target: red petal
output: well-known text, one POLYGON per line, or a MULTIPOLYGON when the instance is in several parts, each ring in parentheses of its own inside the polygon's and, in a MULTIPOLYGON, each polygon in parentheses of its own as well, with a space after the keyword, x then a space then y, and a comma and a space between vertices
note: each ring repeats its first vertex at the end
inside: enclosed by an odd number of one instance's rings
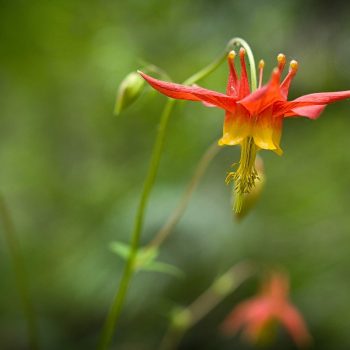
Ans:
POLYGON ((250 113, 252 115, 258 115, 262 111, 273 103, 282 99, 280 92, 279 84, 280 74, 279 70, 275 69, 273 72, 271 79, 269 83, 263 87, 252 93, 243 99, 238 102, 243 105, 250 113))
POLYGON ((303 347, 309 344, 311 340, 311 337, 309 333, 305 323, 301 315, 298 311, 294 306, 290 304, 286 304, 280 311, 279 316, 280 320, 286 328, 296 343, 301 347, 303 347))
POLYGON ((341 100, 345 99, 350 98, 350 90, 347 91, 331 92, 315 93, 302 96, 290 102, 301 102, 305 103, 302 105, 324 104, 328 104, 341 100))
POLYGON ((229 57, 228 56, 229 74, 228 81, 227 85, 226 94, 230 96, 237 96, 239 89, 239 84, 237 74, 234 65, 231 58, 229 57))
POLYGON ((281 93, 285 100, 287 99, 289 91, 290 85, 292 81, 296 74, 296 70, 294 69, 290 69, 287 75, 284 80, 280 85, 281 93))
POLYGON ((254 309, 256 302, 254 298, 247 301, 242 302, 237 306, 234 309, 226 318, 222 324, 221 327, 222 332, 228 335, 236 333, 240 327, 244 326, 250 320, 249 316, 252 308, 254 309))
POLYGON ((274 114, 285 115, 286 117, 293 116, 303 116, 307 117, 311 119, 316 119, 322 112, 327 105, 328 104, 345 99, 350 98, 350 91, 341 91, 339 92, 331 92, 317 93, 305 95, 298 98, 292 101, 287 102, 277 102, 274 106, 274 114))
POLYGON ((286 112, 285 117, 299 116, 307 117, 311 119, 317 119, 323 111, 327 105, 310 105, 312 106, 298 107, 294 108, 290 110, 291 111, 287 113, 286 112))
POLYGON ((239 86, 239 98, 241 99, 248 95, 249 95, 250 91, 249 85, 247 72, 245 60, 245 50, 242 50, 242 47, 240 51, 241 72, 241 76, 239 86))
POLYGON ((202 103, 204 106, 212 108, 212 107, 216 107, 216 105, 214 105, 214 104, 203 101, 202 102, 202 103))
POLYGON ((169 97, 177 99, 189 100, 196 101, 201 101, 229 111, 234 111, 236 103, 236 99, 227 95, 210 90, 206 89, 196 86, 189 86, 178 84, 161 81, 157 79, 151 77, 141 72, 138 73, 154 88, 163 94, 169 97))

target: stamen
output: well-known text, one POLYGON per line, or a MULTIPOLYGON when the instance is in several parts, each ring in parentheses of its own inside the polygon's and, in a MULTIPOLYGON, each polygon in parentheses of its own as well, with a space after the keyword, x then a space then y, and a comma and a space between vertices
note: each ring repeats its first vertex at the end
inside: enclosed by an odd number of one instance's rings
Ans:
POLYGON ((241 75, 240 86, 239 97, 242 98, 246 96, 250 93, 247 71, 246 67, 245 58, 246 50, 242 47, 241 46, 239 53, 240 57, 241 69, 241 75))
POLYGON ((238 93, 238 86, 239 86, 238 82, 238 78, 234 65, 233 61, 236 56, 235 50, 231 50, 227 56, 229 68, 230 72, 226 91, 226 94, 231 96, 233 95, 237 95, 238 93))
POLYGON ((226 178, 226 184, 233 180, 235 182, 234 187, 234 192, 235 200, 233 209, 237 214, 241 211, 245 194, 249 193, 255 185, 255 181, 259 179, 258 173, 255 167, 255 161, 257 152, 257 148, 252 137, 248 137, 242 142, 241 147, 241 157, 239 162, 239 166, 237 171, 229 173, 226 178))
POLYGON ((283 53, 279 53, 281 54, 278 54, 277 58, 278 64, 278 68, 281 73, 282 73, 283 70, 285 66, 286 62, 286 57, 283 53))
POLYGON ((236 56, 236 52, 233 50, 231 50, 228 55, 228 58, 232 60, 234 60, 234 59, 236 56))
POLYGON ((263 75, 263 71, 265 63, 264 60, 260 60, 259 63, 259 81, 258 88, 261 88, 262 84, 263 75))
POLYGON ((298 69, 298 62, 296 60, 292 60, 290 63, 290 69, 296 73, 298 69))
POLYGON ((290 62, 290 66, 289 71, 283 82, 282 82, 280 87, 281 89, 281 91, 284 97, 287 98, 291 82, 294 77, 295 76, 298 69, 298 63, 295 59, 290 62))

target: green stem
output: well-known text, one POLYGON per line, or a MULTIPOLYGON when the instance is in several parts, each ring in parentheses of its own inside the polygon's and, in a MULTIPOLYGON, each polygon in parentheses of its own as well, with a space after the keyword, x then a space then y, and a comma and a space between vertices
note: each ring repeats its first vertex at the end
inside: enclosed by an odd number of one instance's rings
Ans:
POLYGON ((216 59, 210 64, 184 81, 182 84, 187 85, 191 85, 206 77, 212 73, 214 71, 226 60, 227 54, 226 49, 225 52, 216 59))
POLYGON ((164 141, 166 128, 170 114, 173 108, 175 100, 168 100, 161 117, 156 140, 154 146, 147 176, 144 185, 140 200, 135 219, 133 232, 132 233, 130 247, 130 254, 127 260, 121 279, 119 286, 104 326, 98 349, 107 349, 112 338, 116 325, 128 288, 133 271, 135 260, 137 253, 144 219, 144 215, 149 196, 155 180, 157 172, 164 141))
POLYGON ((182 308, 174 312, 171 323, 160 345, 160 350, 172 350, 178 348, 178 345, 186 332, 201 320, 222 301, 226 297, 234 291, 247 279, 254 273, 254 268, 249 262, 243 262, 233 266, 225 273, 215 280, 213 284, 186 308, 182 308))
POLYGON ((0 217, 3 225, 5 240, 8 246, 14 269, 18 288, 26 320, 29 340, 29 345, 31 350, 35 350, 39 349, 38 333, 36 317, 30 296, 28 283, 24 266, 24 263, 21 255, 19 243, 17 239, 14 226, 9 211, 5 202, 0 194, 0 217))
MULTIPOLYGON (((130 253, 128 258, 115 296, 104 326, 98 347, 99 350, 103 350, 107 349, 112 339, 116 327, 134 269, 134 265, 137 254, 144 219, 145 211, 150 193, 152 189, 157 173, 164 142, 166 129, 171 112, 176 100, 168 100, 161 117, 157 135, 153 149, 150 164, 144 185, 139 204, 134 223, 134 227, 131 238, 130 249, 130 253)), ((226 59, 227 51, 212 63, 183 82, 183 84, 193 84, 207 76, 217 68, 226 59)))

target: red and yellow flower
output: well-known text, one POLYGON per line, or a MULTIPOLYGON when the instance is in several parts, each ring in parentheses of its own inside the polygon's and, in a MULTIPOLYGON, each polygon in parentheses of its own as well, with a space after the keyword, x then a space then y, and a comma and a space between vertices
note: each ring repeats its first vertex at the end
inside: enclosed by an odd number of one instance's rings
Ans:
POLYGON ((277 58, 278 66, 273 70, 270 80, 266 85, 262 86, 264 62, 260 60, 259 67, 259 83, 257 91, 251 91, 249 84, 245 58, 245 49, 241 47, 239 54, 241 69, 241 73, 239 78, 234 65, 235 52, 231 51, 228 55, 229 74, 226 94, 220 93, 197 86, 188 86, 158 80, 140 72, 143 78, 154 88, 166 96, 177 99, 196 101, 200 101, 208 107, 217 107, 226 111, 223 129, 223 135, 219 141, 219 145, 241 145, 241 157, 238 169, 228 174, 227 181, 234 180, 236 198, 234 210, 238 213, 241 209, 244 194, 249 193, 258 178, 254 163, 257 152, 261 149, 271 150, 280 155, 282 154, 280 143, 283 118, 303 116, 312 119, 316 119, 328 104, 350 97, 350 91, 330 92, 317 93, 305 95, 291 101, 287 101, 290 84, 298 69, 298 62, 291 60, 289 71, 285 78, 281 82, 281 75, 286 63, 286 56, 280 53, 277 58))
POLYGON ((294 305, 290 302, 288 297, 289 289, 289 282, 286 275, 279 273, 273 273, 263 284, 260 293, 256 296, 240 304, 231 312, 222 325, 223 332, 229 335, 235 334, 239 329, 244 328, 244 334, 247 339, 253 343, 258 342, 263 339, 272 324, 277 321, 284 326, 296 344, 300 347, 304 347, 310 343, 311 338, 304 321, 301 315, 294 305))

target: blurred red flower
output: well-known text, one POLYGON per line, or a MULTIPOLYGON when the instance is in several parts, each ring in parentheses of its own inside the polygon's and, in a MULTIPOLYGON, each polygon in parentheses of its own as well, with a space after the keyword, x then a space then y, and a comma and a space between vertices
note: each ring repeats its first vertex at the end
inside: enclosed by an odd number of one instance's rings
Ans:
POLYGON ((308 331, 305 323, 301 315, 294 305, 290 302, 288 297, 289 291, 289 282, 286 275, 279 273, 274 273, 263 283, 261 291, 257 296, 240 304, 231 312, 222 325, 223 332, 229 335, 235 334, 240 328, 244 328, 244 335, 252 342, 257 342, 264 337, 264 333, 274 321, 282 324, 299 347, 305 347, 310 343, 311 337, 308 331))

